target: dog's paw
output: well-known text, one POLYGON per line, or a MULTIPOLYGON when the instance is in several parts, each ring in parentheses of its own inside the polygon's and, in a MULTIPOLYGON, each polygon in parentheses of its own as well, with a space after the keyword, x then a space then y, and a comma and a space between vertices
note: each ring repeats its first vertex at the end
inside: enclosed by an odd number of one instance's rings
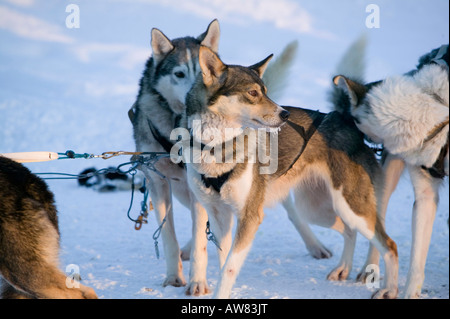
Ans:
POLYGON ((396 298, 398 293, 398 289, 381 289, 377 291, 372 295, 372 299, 394 299, 396 298))
POLYGON ((206 281, 207 280, 203 281, 190 282, 186 289, 186 295, 196 296, 200 296, 205 295, 211 293, 211 291, 206 281))
MULTIPOLYGON (((407 289, 401 297, 405 299, 419 299, 421 294, 421 290, 420 288, 418 289, 407 289)), ((410 288, 409 286, 408 288, 410 288)))
POLYGON ((167 277, 163 283, 163 287, 169 286, 180 287, 186 286, 186 282, 185 279, 179 276, 173 275, 171 275, 167 277))
POLYGON ((327 259, 331 258, 333 254, 332 253, 331 251, 321 244, 316 244, 318 245, 308 246, 307 248, 312 257, 316 259, 327 259))
POLYGON ((328 276, 327 277, 328 280, 333 281, 342 281, 347 279, 352 268, 344 265, 340 265, 330 272, 328 276))

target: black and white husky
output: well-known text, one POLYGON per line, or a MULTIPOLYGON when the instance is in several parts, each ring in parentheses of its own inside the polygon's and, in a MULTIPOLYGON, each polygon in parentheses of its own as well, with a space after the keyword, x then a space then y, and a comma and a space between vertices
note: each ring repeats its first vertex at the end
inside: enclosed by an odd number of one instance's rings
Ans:
MULTIPOLYGON (((213 20, 205 32, 197 37, 186 37, 169 40, 159 29, 153 29, 151 36, 152 57, 148 60, 140 84, 140 89, 137 99, 129 113, 133 126, 137 152, 170 152, 175 142, 170 140, 172 130, 180 126, 181 117, 185 112, 185 98, 201 71, 198 62, 199 50, 201 46, 209 47, 213 52, 218 52, 220 32, 218 20, 213 20)), ((166 219, 162 231, 162 235, 167 268, 167 277, 162 285, 185 286, 186 282, 183 273, 181 259, 190 259, 191 265, 189 282, 186 293, 198 295, 207 294, 209 290, 206 279, 206 267, 207 263, 205 230, 207 219, 206 212, 188 188, 185 169, 182 164, 174 164, 168 157, 157 161, 156 168, 163 176, 142 165, 141 169, 148 180, 151 198, 159 223, 166 219), (172 193, 184 205, 190 209, 193 221, 191 242, 180 251, 173 222, 172 193)), ((270 94, 275 96, 281 92, 284 75, 294 59, 296 48, 296 42, 286 47, 279 57, 270 65, 264 80, 268 83, 270 94)), ((299 220, 293 223, 304 240, 309 251, 316 258, 330 258, 331 254, 314 235, 306 222, 299 220)), ((293 205, 289 197, 283 204, 290 218, 294 218, 293 205)))
MULTIPOLYGON (((344 74, 334 78, 334 82, 339 89, 335 89, 334 96, 341 112, 353 118, 358 128, 372 140, 384 145, 384 167, 386 178, 386 191, 382 201, 381 214, 385 215, 389 199, 406 165, 413 185, 415 197, 412 222, 412 242, 409 271, 404 297, 409 298, 419 297, 424 279, 425 264, 431 237, 432 229, 439 198, 439 187, 449 172, 449 68, 448 45, 443 45, 420 58, 417 69, 403 75, 390 77, 382 81, 366 84, 359 79, 344 74), (345 96, 338 93, 345 92, 345 96)), ((372 246, 367 260, 367 264, 377 264, 380 258, 376 251, 372 246)))

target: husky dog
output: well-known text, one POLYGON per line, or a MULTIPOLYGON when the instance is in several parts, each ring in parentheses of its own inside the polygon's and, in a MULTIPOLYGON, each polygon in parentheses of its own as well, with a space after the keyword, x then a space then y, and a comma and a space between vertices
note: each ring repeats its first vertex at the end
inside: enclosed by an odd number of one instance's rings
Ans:
POLYGON ((22 165, 0 155, 0 275, 1 297, 22 299, 37 298, 63 298, 92 299, 97 297, 93 289, 80 284, 79 288, 67 288, 66 283, 66 275, 58 269, 59 235, 57 212, 52 194, 44 182, 22 165))
MULTIPOLYGON (((198 53, 200 46, 205 46, 218 53, 220 31, 218 21, 214 19, 205 32, 196 38, 186 37, 170 40, 158 29, 152 29, 151 43, 153 55, 147 62, 140 84, 140 89, 137 99, 129 113, 133 126, 137 152, 171 152, 174 142, 169 139, 172 130, 180 126, 180 121, 185 111, 185 98, 200 71, 198 63, 198 53)), ((174 164, 169 158, 157 161, 156 168, 163 176, 142 165, 141 169, 147 178, 150 196, 160 224, 165 219, 162 235, 167 268, 167 277, 162 285, 185 286, 186 282, 183 275, 181 259, 191 259, 190 279, 187 288, 187 294, 203 295, 209 292, 206 277, 206 267, 207 263, 205 230, 207 219, 204 209, 190 191, 188 187, 184 165, 174 164), (173 220, 172 192, 179 201, 191 210, 193 222, 193 239, 180 251, 175 232, 173 220)), ((283 80, 283 75, 291 64, 296 50, 296 43, 287 46, 280 56, 269 68, 267 81, 273 83, 270 93, 276 96, 281 91, 277 83, 283 80)), ((300 220, 294 224, 304 240, 309 251, 316 258, 331 257, 330 253, 313 234, 307 223, 300 220)), ((291 219, 293 209, 291 201, 288 199, 283 203, 291 219)))
MULTIPOLYGON (((173 145, 169 138, 171 130, 179 126, 181 117, 185 110, 184 101, 199 71, 198 66, 198 50, 201 45, 208 46, 217 53, 220 33, 218 21, 214 20, 210 24, 205 32, 198 37, 187 37, 170 40, 158 29, 152 29, 151 36, 151 45, 153 54, 147 62, 140 84, 140 91, 129 115, 132 120, 137 151, 148 152, 169 152, 173 145)), ((155 166, 162 176, 144 166, 140 167, 146 178, 156 215, 160 224, 166 220, 161 232, 163 243, 167 269, 167 277, 162 285, 185 286, 186 282, 183 275, 180 250, 174 228, 172 200, 172 192, 182 204, 190 208, 193 220, 193 232, 191 256, 191 271, 190 282, 186 292, 194 294, 204 294, 208 292, 208 288, 206 280, 206 263, 207 257, 202 249, 206 249, 206 240, 204 232, 207 219, 205 211, 187 188, 184 166, 172 163, 170 159, 164 158, 157 162, 155 166)))
MULTIPOLYGON (((372 140, 384 145, 383 167, 386 175, 386 190, 382 200, 380 212, 384 218, 390 196, 395 189, 406 164, 414 187, 415 201, 413 210, 412 243, 409 273, 404 298, 419 298, 424 278, 425 264, 432 232, 432 227, 439 199, 438 191, 444 177, 449 175, 449 95, 448 44, 421 57, 417 69, 401 76, 390 77, 384 80, 364 85, 362 81, 340 76, 334 78, 335 84, 345 95, 335 90, 336 100, 340 99, 340 111, 353 118, 358 128, 372 140)), ((378 264, 379 256, 375 249, 371 247, 366 264, 378 264)))
POLYGON ((344 279, 351 269, 357 230, 369 239, 382 253, 386 268, 384 287, 373 295, 377 298, 394 298, 397 294, 398 257, 395 243, 386 234, 382 223, 377 214, 377 202, 381 195, 383 184, 383 174, 372 152, 364 143, 362 135, 352 121, 347 121, 337 112, 326 114, 315 111, 291 107, 281 107, 268 98, 262 77, 270 57, 250 67, 225 65, 213 51, 201 46, 199 53, 199 63, 202 72, 186 99, 187 126, 191 129, 191 139, 183 152, 190 187, 207 211, 211 229, 220 247, 218 251, 221 273, 215 292, 215 298, 229 298, 236 278, 246 258, 259 225, 263 221, 263 207, 282 200, 292 189, 295 199, 298 219, 307 218, 310 222, 335 229, 345 237, 345 247, 340 263, 329 275, 329 279, 344 279), (243 148, 237 141, 246 130, 279 129, 276 142, 268 145, 262 141, 273 139, 273 133, 266 133, 266 138, 253 139, 250 134, 243 136, 243 148), (265 171, 266 166, 258 157, 268 154, 277 165, 275 171, 265 171), (232 161, 220 157, 216 158, 216 150, 223 150, 227 153, 231 149, 232 161), (234 241, 231 240, 231 226, 233 213, 237 218, 237 225, 234 241), (264 149, 252 152, 253 144, 264 149))

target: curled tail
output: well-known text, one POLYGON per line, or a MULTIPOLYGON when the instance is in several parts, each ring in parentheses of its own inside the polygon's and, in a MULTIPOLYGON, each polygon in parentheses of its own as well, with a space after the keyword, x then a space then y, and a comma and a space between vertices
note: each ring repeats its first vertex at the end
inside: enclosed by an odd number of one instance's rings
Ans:
POLYGON ((298 41, 293 41, 286 46, 282 52, 274 61, 270 62, 263 76, 263 80, 268 90, 268 94, 270 98, 276 101, 280 98, 283 93, 283 91, 287 84, 289 70, 293 63, 297 52, 298 46, 298 41))
MULTIPOLYGON (((366 65, 365 60, 367 41, 365 33, 354 42, 352 44, 346 51, 338 64, 334 75, 342 75, 349 79, 359 83, 365 83, 365 71, 366 65)), ((350 101, 347 93, 340 87, 333 85, 332 86, 329 93, 329 100, 335 110, 345 115, 350 113, 350 101)))

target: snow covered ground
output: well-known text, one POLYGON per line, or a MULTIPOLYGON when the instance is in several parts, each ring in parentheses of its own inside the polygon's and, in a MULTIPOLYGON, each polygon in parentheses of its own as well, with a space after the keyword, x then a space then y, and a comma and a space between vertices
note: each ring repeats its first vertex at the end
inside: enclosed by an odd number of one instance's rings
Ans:
MULTIPOLYGON (((326 95, 335 66, 346 48, 364 32, 370 40, 367 55, 367 80, 377 80, 386 76, 406 72, 414 67, 420 55, 449 41, 449 2, 442 0, 372 0, 321 1, 269 0, 166 0, 112 1, 0 0, 0 152, 45 151, 64 152, 70 148, 76 152, 100 154, 105 151, 134 150, 131 126, 126 113, 134 101, 144 64, 150 53, 150 31, 153 26, 159 28, 170 38, 201 34, 212 19, 218 18, 221 26, 220 54, 225 63, 250 65, 273 53, 278 54, 286 44, 295 39, 299 41, 299 55, 293 67, 284 97, 279 103, 329 111, 326 95), (369 29, 366 25, 366 6, 375 3, 380 11, 380 27, 369 29), (66 5, 78 4, 80 15, 80 28, 68 28, 66 5)), ((158 226, 153 215, 140 231, 134 230, 134 224, 125 217, 130 201, 130 192, 100 193, 77 185, 74 180, 52 180, 47 182, 55 195, 59 212, 62 238, 61 269, 73 264, 78 266, 85 284, 93 287, 101 298, 196 298, 185 296, 183 288, 161 287, 165 274, 164 254, 158 261, 155 255, 152 235, 158 226)), ((339 261, 343 245, 342 236, 327 229, 312 227, 315 233, 334 254, 329 260, 316 260, 309 256, 305 246, 281 207, 266 209, 266 217, 257 233, 252 249, 233 289, 232 298, 369 298, 372 291, 354 280, 364 262, 368 247, 367 241, 359 235, 354 260, 354 268, 348 281, 330 283, 325 277, 339 261)), ((449 299, 449 192, 447 179, 441 191, 441 200, 437 214, 427 263, 422 298, 449 299)), ((399 278, 400 291, 404 289, 408 269, 411 240, 411 212, 414 199, 409 179, 405 174, 390 202, 386 223, 388 233, 398 244, 400 261, 399 278)), ((106 161, 99 159, 64 160, 26 165, 34 172, 53 172, 78 173, 85 168, 115 166, 129 159, 124 157, 106 161)), ((179 242, 183 246, 190 238, 190 212, 175 202, 175 220, 179 242)), ((211 243, 209 249, 208 279, 211 287, 215 287, 219 272, 215 248, 211 243)), ((140 194, 136 194, 132 213, 135 217, 139 212, 140 194)), ((188 278, 189 262, 183 262, 184 272, 188 278)))

